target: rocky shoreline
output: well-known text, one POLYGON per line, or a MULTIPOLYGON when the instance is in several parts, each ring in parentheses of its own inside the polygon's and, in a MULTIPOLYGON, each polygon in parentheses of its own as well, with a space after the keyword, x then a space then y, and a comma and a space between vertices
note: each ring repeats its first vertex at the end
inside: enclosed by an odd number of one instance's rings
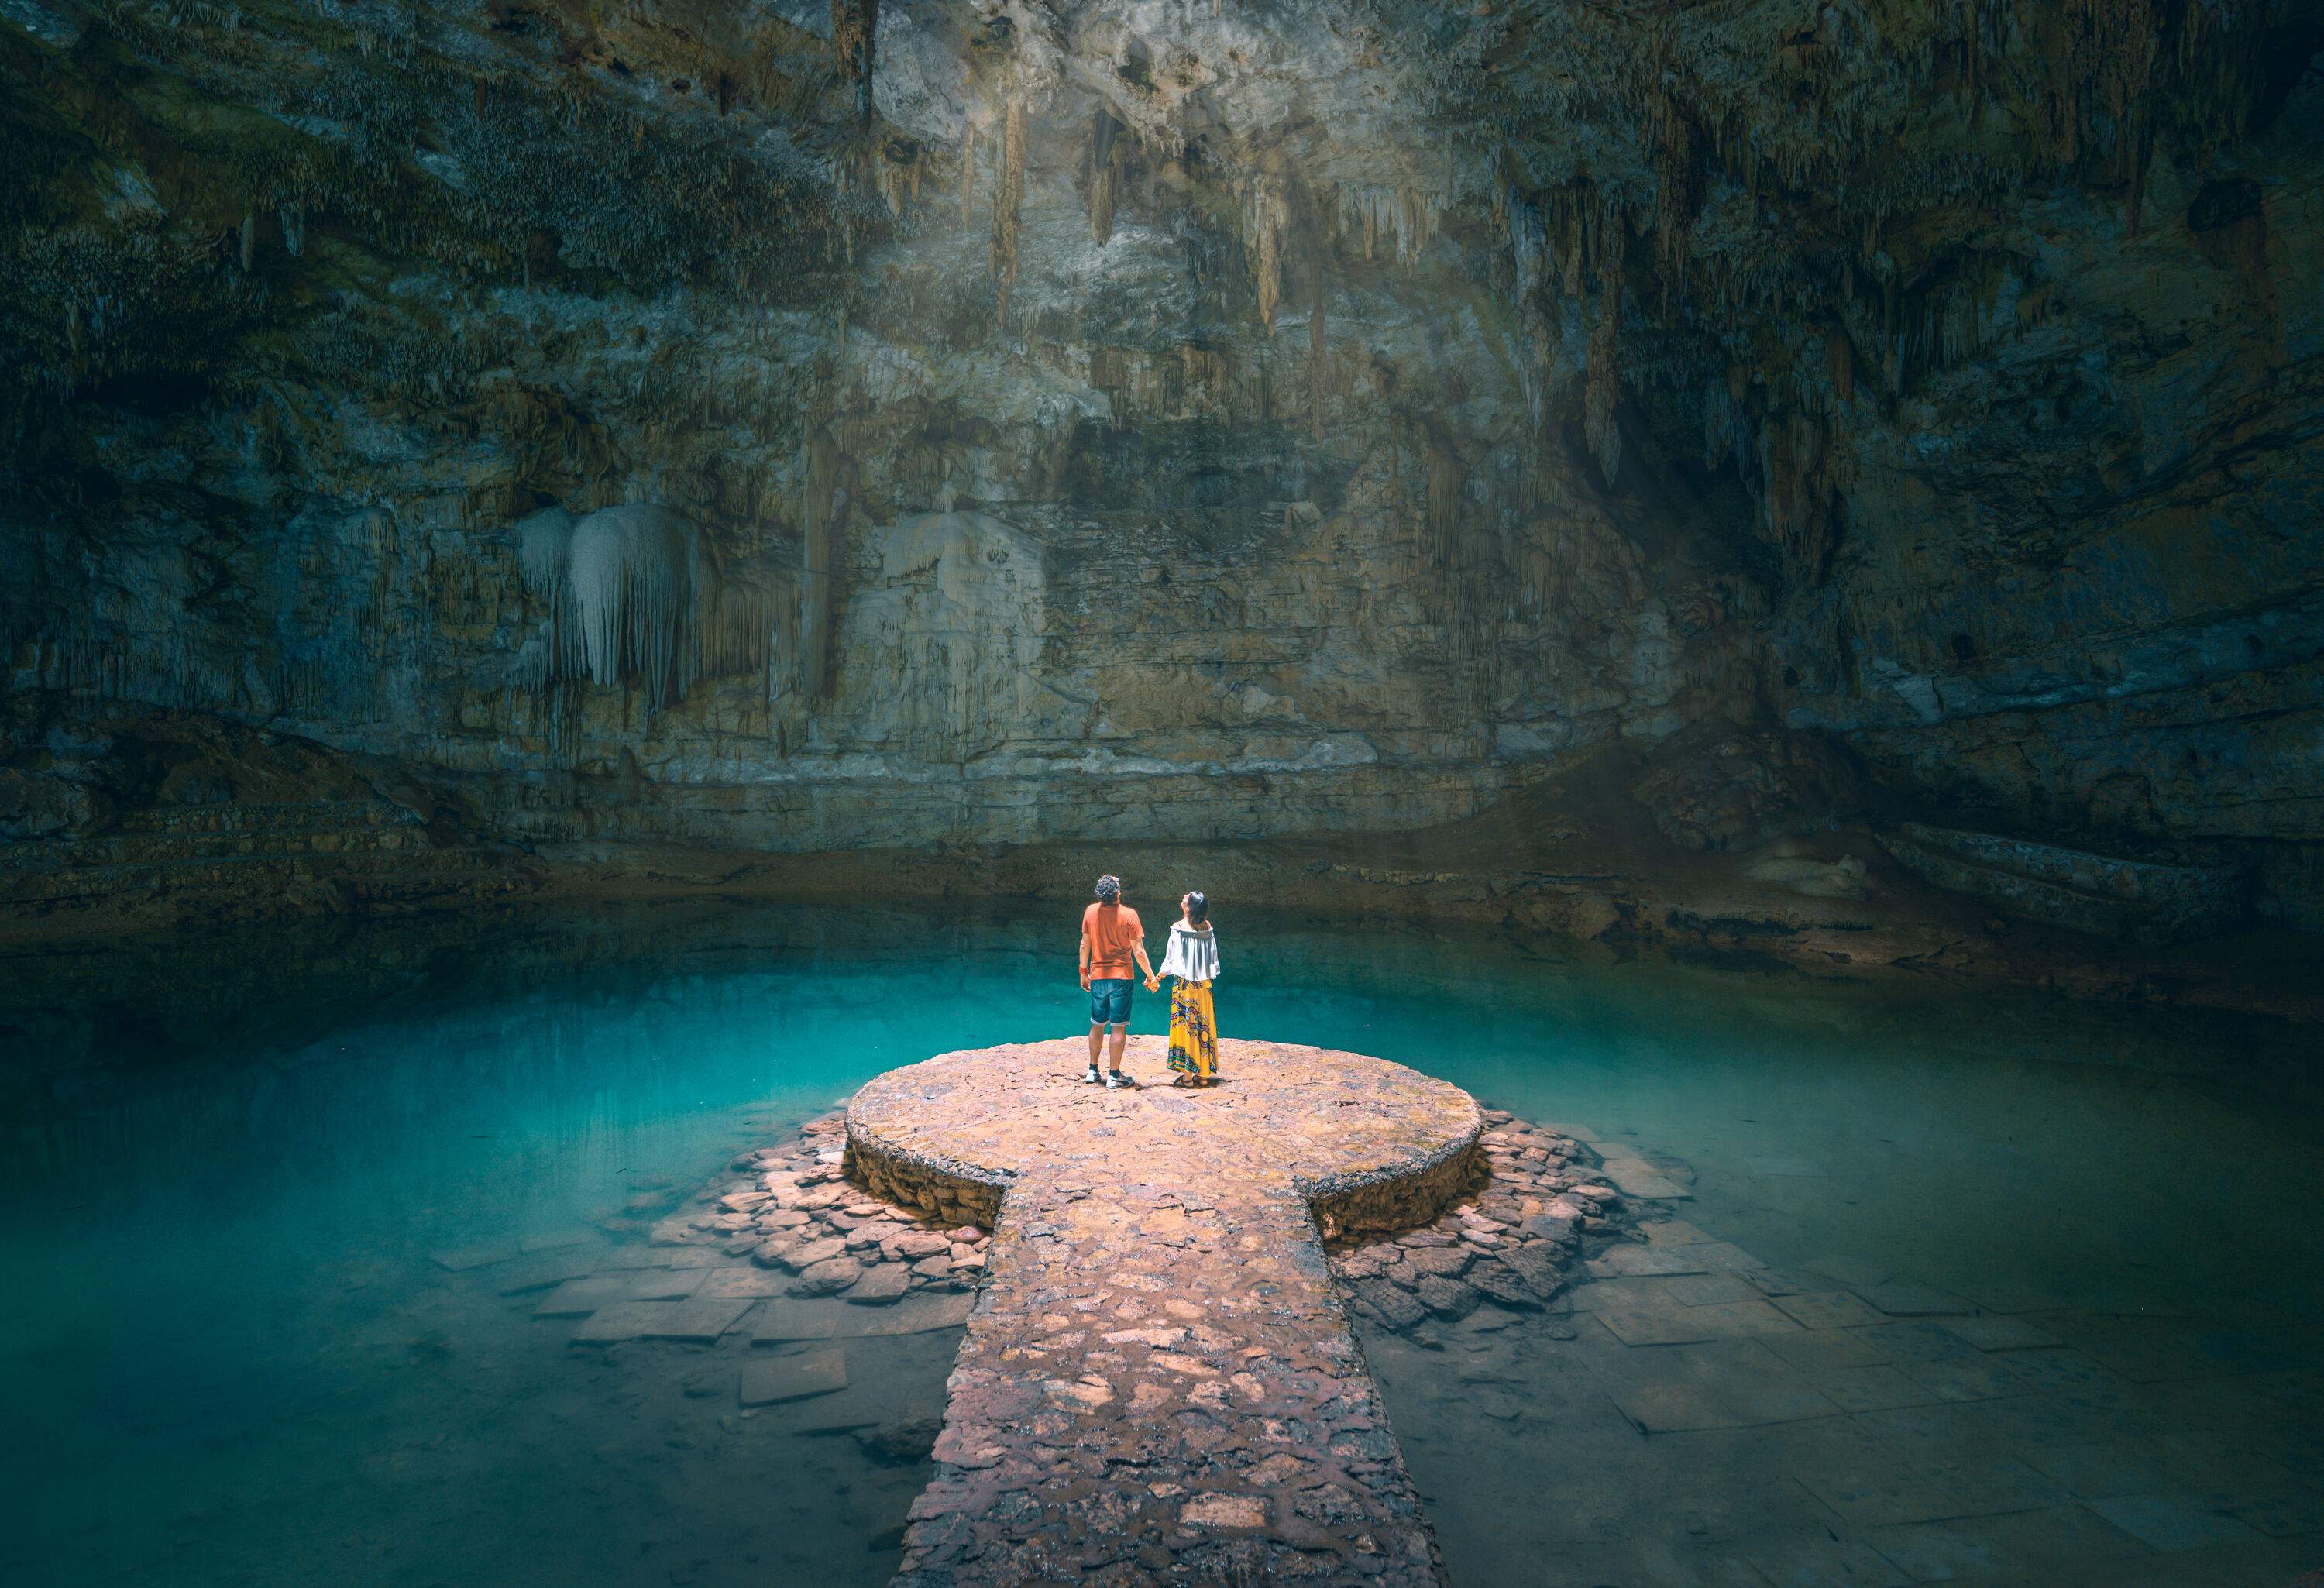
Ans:
POLYGON ((991 1218, 974 1221, 973 1211, 951 1202, 927 1211, 882 1199, 849 1178, 844 1167, 844 1122, 832 1113, 806 1122, 796 1143, 763 1149, 738 1157, 728 1166, 739 1177, 715 1182, 692 1199, 706 1211, 674 1214, 650 1225, 650 1243, 683 1247, 715 1242, 724 1255, 789 1276, 781 1293, 797 1300, 844 1296, 852 1304, 878 1306, 919 1292, 969 1290, 984 1267, 991 1237, 991 1218))
POLYGON ((1620 1192, 1599 1172, 1597 1156, 1587 1145, 1499 1110, 1487 1109, 1480 1145, 1483 1159, 1468 1192, 1426 1223, 1396 1232, 1352 1233, 1327 1240, 1331 1270, 1345 1289, 1354 1316, 1371 1326, 1409 1334, 1430 1320, 1458 1321, 1489 1304, 1520 1312, 1538 1312, 1563 1294, 1585 1256, 1585 1243, 1622 1238, 1629 1225, 1620 1192))
MULTIPOLYGON (((650 1221, 632 1216, 608 1221, 609 1233, 645 1234, 649 1244, 771 1271, 762 1286, 733 1277, 711 1288, 799 1300, 835 1298, 874 1307, 905 1297, 973 1292, 986 1269, 997 1196, 989 1208, 929 1185, 908 1188, 884 1166, 845 1154, 845 1115, 834 1112, 803 1122, 794 1140, 736 1156, 725 1174, 689 1194, 686 1209, 650 1221)), ((1531 1313, 1554 1303, 1591 1252, 1629 1235, 1632 1221, 1620 1192, 1600 1170, 1595 1149, 1497 1108, 1484 1110, 1479 1156, 1460 1160, 1461 1183, 1431 1215, 1415 1222, 1323 1226, 1330 1269, 1353 1316, 1374 1327, 1406 1333, 1432 1319, 1456 1321, 1489 1304, 1531 1313)), ((669 1205, 667 1193, 642 1192, 632 1214, 669 1205)))
MULTIPOLYGON (((0 945, 32 951, 173 930, 243 930, 265 921, 337 929, 359 922, 708 900, 850 905, 909 900, 1043 902, 1077 909, 1101 871, 1164 891, 1197 878, 1214 900, 1351 920, 1375 919, 1491 928, 1543 941, 1836 978, 2029 988, 2079 998, 2236 1010, 2305 1022, 2324 1017, 2316 937, 2245 901, 2217 922, 2228 935, 2172 945, 2078 931, 1931 883, 1892 854, 1912 812, 1833 814, 1797 789, 1758 787, 1752 756, 1600 754, 1517 790, 1473 817, 1398 831, 1343 831, 1190 843, 1138 838, 785 852, 706 837, 656 808, 600 804, 617 794, 584 777, 558 797, 595 810, 587 837, 524 838, 477 803, 466 785, 223 719, 120 707, 73 724, 72 756, 42 752, 37 773, 0 764, 0 945)), ((2069 902, 2103 913, 2100 895, 2077 887, 2069 902)))

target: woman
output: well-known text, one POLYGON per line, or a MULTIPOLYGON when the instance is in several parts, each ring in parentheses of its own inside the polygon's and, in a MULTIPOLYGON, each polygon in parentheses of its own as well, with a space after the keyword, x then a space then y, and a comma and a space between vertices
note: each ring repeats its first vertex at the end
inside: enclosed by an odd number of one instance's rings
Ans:
POLYGON ((1171 1085, 1180 1087, 1213 1085, 1216 1079, 1217 1048, 1212 987, 1219 970, 1218 950, 1208 916, 1207 898, 1202 891, 1190 891, 1182 898, 1182 920, 1172 925, 1168 946, 1161 968, 1148 983, 1148 992, 1157 991, 1163 976, 1176 977, 1172 994, 1168 1063, 1175 1073, 1171 1085))

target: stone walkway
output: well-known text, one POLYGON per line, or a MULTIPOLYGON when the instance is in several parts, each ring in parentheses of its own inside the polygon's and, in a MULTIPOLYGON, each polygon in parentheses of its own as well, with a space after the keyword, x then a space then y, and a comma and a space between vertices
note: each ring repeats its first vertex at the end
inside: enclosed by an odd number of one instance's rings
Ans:
POLYGON ((1168 1090, 1160 1039, 1133 1039, 1129 1068, 1146 1086, 1122 1093, 1080 1084, 1086 1046, 1078 1039, 947 1055, 882 1076, 859 1093, 847 1112, 847 1170, 855 1182, 904 1205, 999 1214, 982 1290, 953 1375, 935 1479, 913 1509, 899 1583, 919 1588, 957 1584, 1241 1583, 1441 1584, 1438 1549, 1356 1343, 1318 1237, 1408 1226, 1434 1217, 1485 1175, 1478 1107, 1460 1090, 1389 1063, 1310 1048, 1222 1041, 1221 1085, 1195 1093, 1168 1090))

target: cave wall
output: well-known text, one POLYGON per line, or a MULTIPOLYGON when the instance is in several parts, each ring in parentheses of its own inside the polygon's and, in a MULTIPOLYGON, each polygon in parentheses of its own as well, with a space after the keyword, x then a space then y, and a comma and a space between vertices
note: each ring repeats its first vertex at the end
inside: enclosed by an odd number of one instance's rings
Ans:
MULTIPOLYGON (((11 0, 0 12, 7 126, 32 178, 2 199, 10 372, 0 646, 12 691, 217 715, 410 768, 524 840, 650 838, 771 849, 1406 828, 1467 815, 1607 745, 1652 746, 1693 724, 1826 736, 1895 808, 2114 845, 2170 841, 2256 867, 2273 919, 2319 920, 2320 281, 2319 28, 2297 6, 2192 0, 1674 6, 1627 19, 1570 5, 936 3, 209 4, 11 0), (650 504, 673 526, 590 558, 591 512, 650 504), (526 528, 549 513, 563 559, 529 560, 526 528)), ((23 715, 10 766, 36 776, 47 716, 23 715)))
POLYGON ((1126 189, 1106 239, 1093 235, 1092 104, 1068 94, 1008 152, 1007 107, 1038 90, 1013 63, 988 88, 979 51, 943 29, 887 52, 895 82, 934 89, 949 149, 885 125, 860 134, 810 8, 764 7, 724 24, 730 59, 688 33, 709 12, 675 7, 397 7, 413 31, 375 50, 346 46, 384 8, 338 7, 337 31, 254 7, 232 27, 197 6, 166 29, 139 7, 47 7, 48 33, 14 42, 59 149, 47 218, 95 203, 87 228, 168 239, 235 309, 237 342, 169 356, 82 302, 106 291, 70 281, 15 302, 64 389, 20 396, 27 495, 6 518, 11 684, 226 715, 442 773, 474 807, 525 838, 646 837, 784 848, 1137 834, 1192 838, 1418 825, 1468 814, 1557 755, 1753 706, 1749 586, 1692 555, 1683 525, 1625 532, 1637 504, 1601 493, 1532 440, 1508 332, 1454 247, 1425 270, 1387 257, 1275 288, 1281 328, 1257 316, 1258 272, 1232 226, 1176 192, 1189 168, 1120 151, 1099 178, 1126 189), (677 696, 637 654, 607 673, 557 664, 558 593, 525 578, 522 522, 629 503, 665 506, 697 540, 694 623, 724 659, 677 696), (185 161, 186 122, 257 103, 298 151, 364 134, 295 113, 352 78, 416 148, 384 224, 329 191, 285 199, 246 172, 185 161), (569 226, 560 183, 619 134, 596 197, 624 212, 569 226), (739 217, 706 200, 758 181, 802 195, 739 217), (759 226, 798 230, 765 262, 724 254, 759 226), (513 216, 464 208, 485 159, 513 216), (1001 225, 1010 232, 1008 320, 993 288, 1001 225), (211 235, 183 235, 174 217, 205 210, 211 235), (131 134, 92 140, 100 114, 131 134))
POLYGON ((2324 741, 2324 195, 2314 176, 2324 128, 2311 97, 2209 177, 2160 162, 2147 178, 2143 226, 2129 233, 2120 208, 2078 195, 2026 206, 1985 240, 2025 264, 1981 309, 1989 353, 1935 378, 1853 444, 1843 527, 1828 580, 1787 600, 1773 652, 1791 674, 1775 690, 1791 724, 1840 733, 1881 779, 1932 804, 2111 845, 2162 844, 2195 858, 2242 856, 2260 871, 2270 908, 2313 928, 2324 818, 2318 774, 2324 741))

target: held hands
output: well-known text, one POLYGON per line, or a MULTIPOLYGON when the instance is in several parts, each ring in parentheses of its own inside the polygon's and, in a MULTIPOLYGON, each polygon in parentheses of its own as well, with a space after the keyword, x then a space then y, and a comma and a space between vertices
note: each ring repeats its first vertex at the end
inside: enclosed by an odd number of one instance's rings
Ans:
POLYGON ((1146 982, 1146 990, 1150 993, 1158 992, 1162 982, 1158 975, 1149 975, 1146 982))

